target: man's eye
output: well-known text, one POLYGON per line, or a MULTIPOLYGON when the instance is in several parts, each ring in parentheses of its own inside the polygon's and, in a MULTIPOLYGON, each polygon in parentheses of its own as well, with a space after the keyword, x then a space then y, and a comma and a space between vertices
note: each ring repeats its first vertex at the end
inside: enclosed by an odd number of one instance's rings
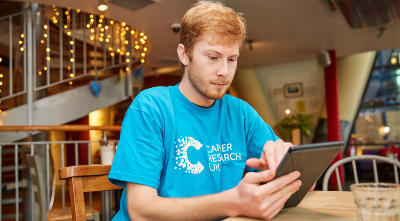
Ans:
POLYGON ((229 60, 230 62, 234 62, 238 59, 234 58, 230 58, 229 60))
POLYGON ((212 60, 217 60, 219 58, 214 56, 209 56, 209 59, 212 60))

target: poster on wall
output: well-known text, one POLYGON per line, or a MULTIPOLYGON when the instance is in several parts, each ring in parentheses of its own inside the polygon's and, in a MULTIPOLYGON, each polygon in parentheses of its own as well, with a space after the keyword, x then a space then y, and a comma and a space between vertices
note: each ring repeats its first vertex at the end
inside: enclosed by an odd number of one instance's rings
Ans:
POLYGON ((292 83, 284 84, 284 97, 286 98, 290 98, 299 97, 303 96, 303 87, 302 82, 295 82, 297 83, 292 83))
POLYGON ((297 113, 310 114, 319 114, 322 106, 321 101, 321 97, 323 97, 323 92, 322 94, 317 92, 317 88, 314 86, 306 86, 301 82, 293 82, 284 84, 280 87, 271 88, 269 92, 272 99, 273 103, 281 118, 288 116, 286 112, 289 109, 291 114, 297 113))

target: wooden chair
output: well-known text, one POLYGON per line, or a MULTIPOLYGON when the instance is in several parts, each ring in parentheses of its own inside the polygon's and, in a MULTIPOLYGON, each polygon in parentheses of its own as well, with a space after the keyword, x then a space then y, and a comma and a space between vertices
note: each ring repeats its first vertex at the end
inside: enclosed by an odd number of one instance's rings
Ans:
MULTIPOLYGON (((45 179, 45 174, 42 167, 40 166, 43 161, 36 155, 27 155, 26 157, 29 170, 30 177, 31 179, 34 198, 34 215, 33 220, 61 221, 65 221, 72 220, 71 209, 70 207, 62 208, 52 208, 51 202, 49 206, 46 202, 45 179)), ((100 221, 99 212, 91 208, 86 208, 86 215, 87 219, 96 221, 100 221)), ((52 199, 54 196, 54 191, 51 197, 52 199)))
POLYGON ((111 166, 109 165, 81 165, 79 166, 72 166, 68 167, 60 168, 59 173, 61 179, 67 180, 69 191, 72 213, 72 221, 81 221, 86 220, 85 211, 84 192, 92 192, 117 189, 121 189, 123 188, 112 184, 108 181, 108 176, 111 166))
POLYGON ((398 170, 400 169, 400 162, 385 157, 374 155, 359 155, 361 156, 357 156, 347 157, 334 163, 327 171, 324 177, 323 182, 323 190, 326 191, 328 190, 328 186, 330 177, 335 170, 336 175, 337 183, 339 191, 342 191, 342 185, 340 181, 338 167, 341 165, 351 162, 352 164, 352 168, 354 177, 354 181, 355 183, 359 183, 358 179, 358 175, 356 165, 356 161, 372 161, 374 178, 374 182, 376 183, 380 182, 379 181, 377 166, 376 161, 380 161, 384 163, 390 164, 393 166, 394 176, 394 182, 398 184, 399 184, 399 174, 398 170))

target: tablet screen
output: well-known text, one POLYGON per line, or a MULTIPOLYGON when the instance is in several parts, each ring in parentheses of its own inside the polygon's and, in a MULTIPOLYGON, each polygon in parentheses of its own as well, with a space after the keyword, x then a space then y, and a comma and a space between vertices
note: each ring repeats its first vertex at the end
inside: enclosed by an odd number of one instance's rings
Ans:
POLYGON ((343 141, 337 142, 330 142, 318 143, 295 146, 291 147, 285 155, 279 165, 277 169, 276 177, 281 176, 296 170, 301 173, 300 180, 302 181, 302 185, 298 191, 289 198, 285 205, 285 208, 289 207, 293 207, 298 205, 307 193, 312 186, 319 178, 343 147, 343 141))

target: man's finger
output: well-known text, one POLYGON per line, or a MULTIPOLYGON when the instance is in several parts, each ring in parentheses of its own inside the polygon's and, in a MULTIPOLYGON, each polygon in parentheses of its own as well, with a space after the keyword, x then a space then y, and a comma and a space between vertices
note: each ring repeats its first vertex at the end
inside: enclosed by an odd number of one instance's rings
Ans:
POLYGON ((286 201, 299 189, 301 185, 301 181, 300 180, 296 180, 296 181, 291 183, 287 185, 283 188, 271 195, 270 194, 270 198, 267 200, 270 202, 265 202, 267 206, 266 208, 265 214, 270 214, 268 218, 271 219, 282 209, 286 201))
POLYGON ((309 192, 310 192, 314 191, 316 184, 315 182, 309 190, 309 192))
POLYGON ((264 155, 267 165, 268 169, 270 169, 275 170, 277 166, 277 162, 275 160, 274 146, 275 144, 271 142, 271 143, 268 142, 266 147, 265 147, 263 151, 264 151, 264 155))
POLYGON ((251 158, 246 161, 246 165, 254 169, 256 169, 262 171, 266 169, 266 166, 263 160, 255 158, 251 158))
POLYGON ((279 145, 274 156, 275 156, 275 161, 277 165, 280 163, 283 158, 285 154, 291 146, 294 146, 289 142, 285 142, 281 140, 279 140, 278 145, 279 145))
POLYGON ((279 197, 275 199, 274 204, 273 204, 267 209, 267 213, 268 213, 271 215, 267 218, 271 219, 275 217, 284 206, 285 202, 300 188, 301 184, 301 183, 299 180, 289 185, 287 190, 281 190, 283 191, 287 191, 283 193, 276 193, 276 196, 279 197))
POLYGON ((247 172, 244 178, 247 182, 255 184, 264 183, 271 181, 275 176, 275 171, 271 170, 263 170, 265 171, 257 172, 247 172))
POLYGON ((272 194, 280 190, 287 185, 294 182, 294 181, 300 177, 300 172, 296 171, 290 173, 273 180, 273 181, 270 182, 261 186, 260 187, 260 191, 261 191, 266 195, 272 194))

